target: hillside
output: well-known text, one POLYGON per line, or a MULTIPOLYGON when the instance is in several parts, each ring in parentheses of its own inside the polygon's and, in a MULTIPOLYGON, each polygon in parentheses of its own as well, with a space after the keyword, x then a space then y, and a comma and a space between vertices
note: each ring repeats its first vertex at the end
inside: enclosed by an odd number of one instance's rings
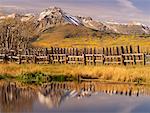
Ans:
POLYGON ((90 29, 83 26, 82 27, 71 25, 63 25, 65 26, 60 26, 48 29, 48 30, 41 34, 39 38, 31 44, 35 47, 49 47, 53 46, 58 47, 80 47, 78 48, 87 47, 103 47, 107 46, 126 45, 138 45, 150 47, 150 36, 148 35, 135 35, 137 36, 131 35, 123 35, 112 33, 101 32, 90 29))
POLYGON ((50 28, 41 34, 39 38, 34 42, 33 41, 32 45, 38 47, 42 47, 59 46, 66 47, 66 46, 70 47, 71 46, 80 46, 89 45, 89 46, 94 44, 93 40, 94 41, 99 40, 105 37, 115 37, 118 35, 114 33, 109 33, 101 32, 87 28, 83 26, 77 26, 68 24, 66 25, 50 28))

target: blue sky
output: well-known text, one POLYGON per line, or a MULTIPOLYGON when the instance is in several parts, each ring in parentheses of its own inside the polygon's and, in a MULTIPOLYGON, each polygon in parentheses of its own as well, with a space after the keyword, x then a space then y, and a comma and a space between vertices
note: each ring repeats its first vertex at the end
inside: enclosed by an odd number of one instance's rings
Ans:
POLYGON ((77 15, 90 16, 94 18, 95 19, 105 21, 111 21, 128 22, 135 21, 142 22, 142 23, 150 25, 150 0, 0 0, 0 11, 10 11, 12 12, 17 10, 18 11, 33 11, 33 10, 37 12, 49 7, 54 6, 61 7, 64 11, 72 14, 73 15, 77 15))

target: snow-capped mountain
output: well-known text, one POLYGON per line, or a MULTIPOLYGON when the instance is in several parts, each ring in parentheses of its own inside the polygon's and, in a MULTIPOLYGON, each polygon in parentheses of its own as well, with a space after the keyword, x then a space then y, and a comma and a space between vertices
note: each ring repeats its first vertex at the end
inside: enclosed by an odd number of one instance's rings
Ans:
POLYGON ((103 23, 96 21, 95 21, 90 17, 78 17, 79 20, 80 18, 80 20, 84 26, 95 30, 102 31, 109 31, 109 30, 103 23))
POLYGON ((14 19, 18 19, 22 21, 22 22, 27 21, 32 21, 30 20, 35 19, 35 16, 31 14, 27 14, 21 15, 22 14, 13 13, 13 14, 2 16, 0 16, 0 20, 9 19, 10 18, 14 19))
POLYGON ((150 34, 150 28, 147 26, 141 23, 137 22, 128 23, 124 23, 110 22, 105 22, 104 24, 110 29, 117 33, 126 34, 150 34))
POLYGON ((40 30, 44 30, 50 27, 58 26, 61 25, 70 24, 77 25, 77 26, 82 24, 76 17, 62 11, 61 8, 55 7, 51 7, 53 8, 49 8, 41 12, 38 18, 38 26, 40 30))
POLYGON ((64 23, 68 23, 76 25, 81 25, 81 23, 76 17, 62 11, 61 8, 56 7, 52 8, 54 7, 50 8, 49 8, 40 13, 38 20, 38 21, 42 21, 46 20, 47 22, 51 22, 51 24, 54 24, 61 23, 59 24, 64 23))
POLYGON ((110 29, 102 23, 97 21, 95 21, 90 17, 84 17, 78 16, 74 16, 63 11, 61 10, 63 9, 55 7, 53 8, 49 8, 40 13, 38 20, 38 25, 40 30, 44 30, 50 27, 59 26, 57 25, 72 24, 78 26, 84 26, 95 30, 102 31, 112 32, 111 29, 110 29))
POLYGON ((57 25, 72 24, 78 26, 84 26, 95 30, 107 32, 112 33, 130 34, 150 34, 150 29, 149 27, 142 24, 138 22, 126 23, 108 22, 101 22, 93 20, 91 17, 90 17, 72 16, 72 15, 65 12, 60 8, 56 7, 51 7, 53 8, 49 8, 40 13, 40 15, 38 19, 38 25, 40 29, 46 29, 50 27, 59 26, 57 25))
POLYGON ((19 15, 21 14, 15 14, 15 13, 10 15, 4 16, 0 16, 0 20, 8 18, 16 18, 21 20, 22 21, 33 21, 35 24, 37 28, 37 31, 40 32, 44 31, 52 27, 69 24, 77 26, 82 26, 99 31, 104 32, 111 33, 128 34, 150 34, 150 27, 149 27, 138 22, 123 23, 113 22, 102 22, 94 20, 91 17, 75 16, 72 15, 63 11, 61 8, 55 7, 51 7, 42 11, 39 15, 40 16, 35 16, 31 14, 19 15))

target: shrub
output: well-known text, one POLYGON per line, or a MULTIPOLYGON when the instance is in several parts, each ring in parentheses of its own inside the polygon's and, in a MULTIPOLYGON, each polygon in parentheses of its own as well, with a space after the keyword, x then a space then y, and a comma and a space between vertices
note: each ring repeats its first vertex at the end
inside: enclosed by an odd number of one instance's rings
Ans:
POLYGON ((51 81, 50 77, 49 76, 44 74, 40 72, 37 72, 33 73, 26 73, 21 76, 20 80, 24 82, 25 83, 27 83, 32 84, 32 83, 36 84, 40 84, 51 81))

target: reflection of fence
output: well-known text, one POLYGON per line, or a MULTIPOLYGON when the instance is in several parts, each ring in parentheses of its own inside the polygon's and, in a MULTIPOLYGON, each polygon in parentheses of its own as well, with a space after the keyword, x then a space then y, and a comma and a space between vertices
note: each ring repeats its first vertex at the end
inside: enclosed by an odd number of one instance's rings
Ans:
POLYGON ((138 96, 141 95, 145 95, 150 96, 150 88, 147 86, 139 86, 128 84, 111 84, 95 82, 83 82, 79 84, 71 82, 72 83, 68 82, 64 82, 62 83, 52 83, 44 85, 43 86, 41 89, 42 89, 43 94, 47 93, 48 94, 53 91, 64 90, 69 90, 73 91, 75 90, 79 92, 82 90, 84 91, 93 92, 99 92, 106 93, 111 95, 114 94, 130 96, 134 95, 138 96))
POLYGON ((21 111, 28 112, 32 112, 32 107, 33 101, 36 96, 34 91, 30 88, 20 87, 17 86, 16 83, 4 83, 2 82, 0 86, 0 102, 1 112, 7 113, 16 112, 23 112, 21 111))
POLYGON ((12 50, 10 51, 3 49, 0 50, 0 61, 4 63, 14 62, 19 64, 26 63, 49 64, 57 63, 62 64, 85 64, 83 65, 92 64, 94 65, 99 64, 124 64, 122 65, 131 64, 142 64, 147 65, 145 64, 150 64, 150 50, 146 49, 146 51, 145 51, 138 46, 136 47, 128 46, 124 46, 126 47, 120 46, 122 47, 98 48, 86 48, 82 49, 74 48, 53 48, 53 47, 49 49, 45 48, 46 49, 40 48, 32 48, 21 51, 16 51, 12 50))

